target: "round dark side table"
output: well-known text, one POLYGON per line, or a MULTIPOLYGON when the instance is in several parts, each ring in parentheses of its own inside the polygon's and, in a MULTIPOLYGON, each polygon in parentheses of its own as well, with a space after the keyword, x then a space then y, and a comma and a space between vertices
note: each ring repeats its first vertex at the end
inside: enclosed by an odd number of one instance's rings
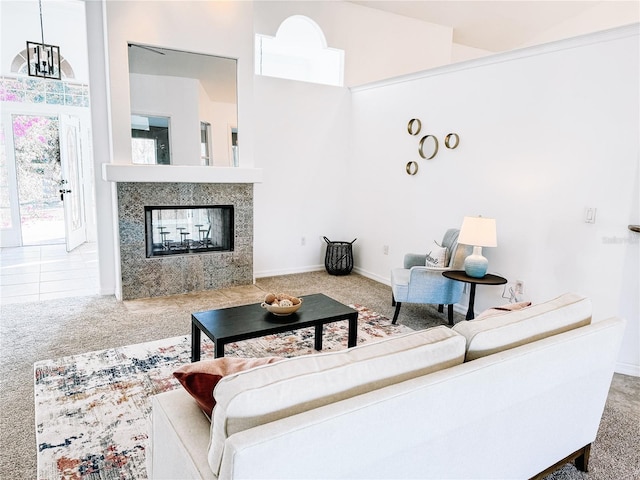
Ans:
POLYGON ((466 316, 466 320, 470 320, 474 318, 474 305, 476 285, 499 285, 507 283, 507 279, 498 275, 488 274, 483 277, 479 278, 469 276, 462 270, 452 270, 441 273, 447 278, 462 282, 469 283, 471 287, 470 289, 469 304, 466 316))

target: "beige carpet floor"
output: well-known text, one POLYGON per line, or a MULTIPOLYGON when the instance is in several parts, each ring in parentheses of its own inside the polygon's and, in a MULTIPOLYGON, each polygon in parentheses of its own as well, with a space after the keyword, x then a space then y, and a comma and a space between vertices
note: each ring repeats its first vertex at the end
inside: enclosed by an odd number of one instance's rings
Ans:
MULTIPOLYGON (((345 304, 359 303, 391 319, 393 312, 389 287, 356 274, 341 277, 329 275, 323 271, 261 279, 254 285, 196 294, 121 302, 110 296, 92 296, 0 306, 0 479, 30 479, 36 476, 36 446, 34 426, 33 365, 34 361, 189 334, 191 312, 261 301, 265 293, 282 291, 296 296, 322 292, 345 304)), ((612 386, 598 436, 592 448, 590 474, 582 474, 569 464, 553 475, 551 479, 593 479, 611 480, 640 478, 640 457, 637 452, 640 441, 640 379, 616 374, 612 386)), ((406 304, 402 306, 399 322, 414 329, 447 324, 446 315, 438 313, 435 306, 406 304)), ((463 318, 456 313, 456 321, 463 318)))

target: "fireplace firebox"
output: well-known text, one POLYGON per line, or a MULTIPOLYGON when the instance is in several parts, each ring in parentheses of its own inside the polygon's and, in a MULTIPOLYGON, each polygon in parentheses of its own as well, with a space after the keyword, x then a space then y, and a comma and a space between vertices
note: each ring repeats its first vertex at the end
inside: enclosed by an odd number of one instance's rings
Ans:
POLYGON ((145 206, 145 220, 146 254, 147 258, 158 256, 205 253, 210 252, 228 252, 234 250, 234 207, 230 205, 209 205, 205 206, 145 206))

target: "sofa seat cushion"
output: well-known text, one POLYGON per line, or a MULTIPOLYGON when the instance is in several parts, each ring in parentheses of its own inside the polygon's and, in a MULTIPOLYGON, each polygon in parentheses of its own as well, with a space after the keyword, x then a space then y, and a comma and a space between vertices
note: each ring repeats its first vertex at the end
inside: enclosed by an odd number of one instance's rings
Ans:
POLYGON ((218 474, 227 438, 235 433, 361 394, 459 364, 464 361, 465 338, 446 327, 441 326, 422 331, 406 334, 340 351, 291 358, 223 378, 217 385, 214 392, 217 403, 213 411, 209 463, 214 473, 218 474))
POLYGON ((465 337, 467 341, 465 362, 501 351, 525 344, 591 323, 592 306, 588 298, 572 293, 566 293, 552 300, 525 308, 469 321, 458 322, 452 329, 465 337))
POLYGON ((221 379, 225 376, 259 366, 282 360, 282 357, 245 358, 231 357, 221 357, 223 358, 208 359, 183 365, 173 372, 174 377, 178 380, 188 393, 193 397, 204 414, 210 419, 213 408, 216 402, 213 393, 214 388, 221 379))

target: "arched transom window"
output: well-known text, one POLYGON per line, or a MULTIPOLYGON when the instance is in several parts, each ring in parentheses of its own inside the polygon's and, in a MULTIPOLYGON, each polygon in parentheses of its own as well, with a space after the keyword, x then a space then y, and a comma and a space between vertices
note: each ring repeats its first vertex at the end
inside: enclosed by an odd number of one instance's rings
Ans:
MULTIPOLYGON (((13 60, 11 66, 11 72, 21 74, 27 75, 27 62, 28 64, 27 55, 27 50, 25 49, 16 55, 13 60)), ((71 79, 75 78, 73 69, 67 60, 60 54, 60 70, 62 79, 71 79)))
POLYGON ((312 19, 301 15, 295 15, 284 20, 278 29, 275 37, 260 34, 256 35, 255 72, 259 75, 290 79, 337 86, 343 86, 344 58, 344 50, 329 48, 322 30, 312 19))

